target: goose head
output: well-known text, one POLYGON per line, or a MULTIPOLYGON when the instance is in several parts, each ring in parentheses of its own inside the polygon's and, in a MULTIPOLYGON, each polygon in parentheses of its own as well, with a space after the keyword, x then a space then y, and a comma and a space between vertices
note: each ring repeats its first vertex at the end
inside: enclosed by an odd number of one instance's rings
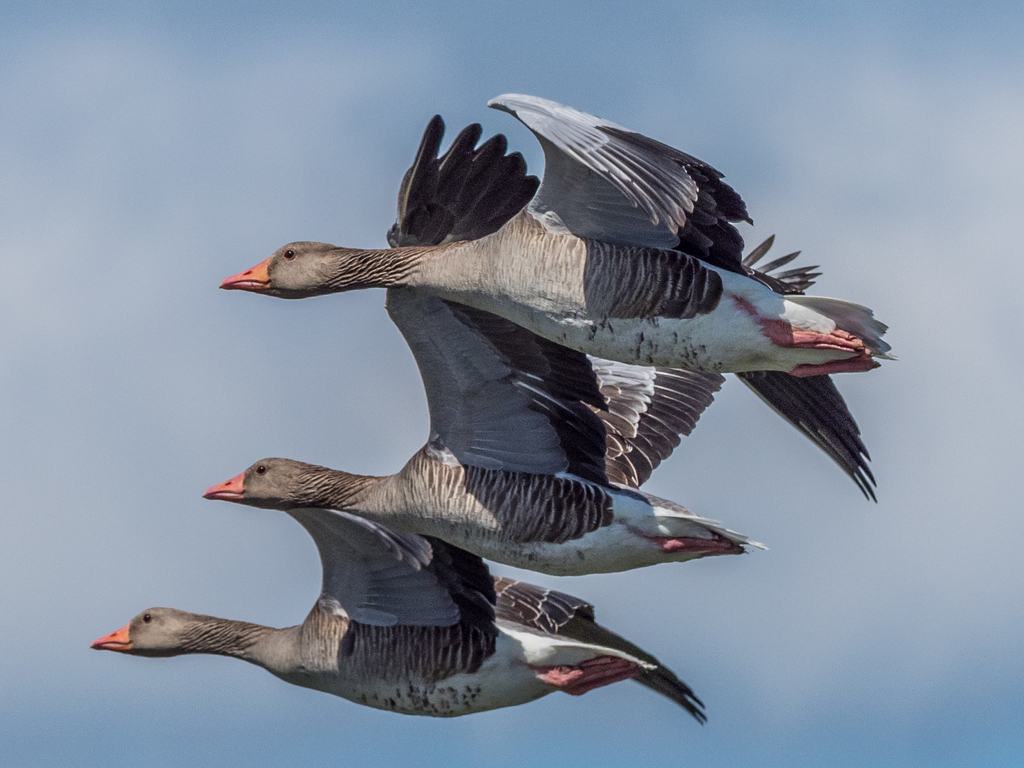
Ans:
POLYGON ((127 624, 114 632, 92 642, 91 647, 98 650, 108 650, 133 655, 156 657, 164 657, 177 655, 188 652, 188 642, 190 631, 196 624, 194 615, 174 609, 154 607, 140 613, 127 624))
POLYGON ((242 290, 289 299, 297 299, 361 288, 382 287, 399 284, 408 271, 405 261, 411 254, 400 259, 397 252, 390 250, 368 250, 345 248, 318 242, 293 242, 281 247, 267 259, 248 270, 224 279, 219 287, 226 290, 242 290))
POLYGON ((242 473, 221 484, 210 487, 203 495, 206 499, 226 500, 266 509, 285 510, 300 508, 330 506, 330 492, 346 474, 318 466, 283 458, 268 458, 256 462, 242 473))

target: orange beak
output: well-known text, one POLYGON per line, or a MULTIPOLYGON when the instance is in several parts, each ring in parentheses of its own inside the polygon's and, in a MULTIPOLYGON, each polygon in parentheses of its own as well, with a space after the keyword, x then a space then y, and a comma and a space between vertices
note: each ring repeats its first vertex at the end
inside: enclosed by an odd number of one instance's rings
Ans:
POLYGON ((99 650, 106 650, 122 652, 126 652, 131 650, 131 643, 129 637, 129 632, 130 624, 126 624, 125 626, 110 634, 96 640, 91 643, 91 648, 99 650))
POLYGON ((237 501, 244 498, 244 472, 227 481, 209 488, 204 492, 203 497, 206 499, 237 501))
POLYGON ((219 287, 226 290, 244 290, 254 292, 260 292, 270 287, 270 280, 268 272, 270 257, 259 264, 241 273, 224 279, 219 287))

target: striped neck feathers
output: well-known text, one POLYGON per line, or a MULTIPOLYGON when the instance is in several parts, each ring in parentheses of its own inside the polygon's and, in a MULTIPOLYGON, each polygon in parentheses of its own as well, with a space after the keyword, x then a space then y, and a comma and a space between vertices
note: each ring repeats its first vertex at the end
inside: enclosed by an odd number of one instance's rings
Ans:
POLYGON ((376 249, 366 250, 360 249, 338 248, 333 253, 333 264, 334 268, 327 278, 327 292, 338 292, 356 289, 397 287, 405 284, 420 262, 427 248, 419 247, 403 247, 391 249, 376 249))
POLYGON ((292 507, 298 507, 331 509, 343 511, 358 506, 359 499, 367 492, 378 486, 386 478, 354 474, 339 470, 310 466, 296 478, 292 507))
POLYGON ((323 243, 295 243, 271 257, 267 270, 268 283, 263 292, 283 298, 295 299, 365 288, 404 286, 416 271, 423 257, 432 248, 415 246, 390 249, 358 249, 338 247, 323 243))

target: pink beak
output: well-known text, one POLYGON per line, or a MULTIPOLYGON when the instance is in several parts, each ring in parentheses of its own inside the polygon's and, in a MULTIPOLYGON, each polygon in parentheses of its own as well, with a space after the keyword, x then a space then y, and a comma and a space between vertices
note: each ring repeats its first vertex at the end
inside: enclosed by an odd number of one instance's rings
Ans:
POLYGON ((226 290, 244 290, 254 292, 259 292, 267 289, 270 285, 268 270, 270 257, 257 265, 241 273, 224 279, 219 287, 226 290))
POLYGON ((206 499, 237 501, 244 499, 244 472, 227 481, 209 488, 204 492, 203 497, 206 499))
POLYGON ((129 632, 130 624, 126 624, 125 626, 106 636, 100 638, 92 642, 90 647, 99 650, 106 650, 124 652, 131 650, 131 643, 129 637, 129 632))

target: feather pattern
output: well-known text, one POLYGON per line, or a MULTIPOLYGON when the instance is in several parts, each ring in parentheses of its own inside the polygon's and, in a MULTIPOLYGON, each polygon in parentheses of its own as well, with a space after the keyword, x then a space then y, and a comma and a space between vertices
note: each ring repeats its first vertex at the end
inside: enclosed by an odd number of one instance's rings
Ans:
POLYGON ((593 316, 611 318, 690 318, 713 311, 718 305, 723 292, 722 277, 707 268, 695 257, 675 251, 620 246, 593 240, 586 240, 587 255, 584 273, 584 292, 587 309, 593 316))
POLYGON ((526 174, 526 164, 519 152, 506 155, 507 141, 500 133, 475 147, 482 133, 480 124, 472 124, 461 131, 443 156, 438 155, 445 128, 441 116, 435 115, 427 125, 413 164, 403 178, 398 197, 398 218, 388 233, 388 242, 393 247, 430 244, 477 239, 496 231, 527 204, 540 185, 537 177, 526 174))
POLYGON ((408 479, 414 504, 421 515, 437 510, 446 520, 454 520, 459 528, 472 527, 476 536, 492 538, 509 547, 536 542, 559 544, 583 537, 613 522, 613 500, 606 486, 582 482, 571 478, 552 475, 486 470, 449 461, 443 449, 428 445, 415 455, 399 475, 408 479))
POLYGON ((479 558, 454 549, 443 542, 397 531, 347 512, 302 508, 288 511, 309 533, 318 547, 323 567, 323 588, 319 603, 322 609, 345 615, 359 623, 378 626, 408 625, 415 626, 449 626, 472 619, 478 626, 484 626, 494 618, 488 606, 493 603, 493 593, 485 566, 479 558))
POLYGON ((780 294, 787 295, 802 294, 815 283, 815 279, 822 273, 814 271, 820 268, 816 265, 803 266, 779 273, 778 269, 788 264, 800 255, 800 251, 792 252, 773 260, 759 269, 753 268, 767 253, 773 244, 775 235, 771 235, 744 258, 742 264, 746 274, 780 294))
POLYGON ((637 488, 647 481, 654 470, 681 443, 681 437, 691 433, 704 410, 711 404, 724 379, 720 374, 688 371, 680 369, 634 366, 591 357, 591 363, 598 377, 602 393, 607 403, 607 410, 597 413, 607 427, 606 471, 610 481, 637 488))
MULTIPOLYGON (((779 371, 739 372, 738 377, 768 405, 820 448, 852 479, 867 499, 878 501, 874 490, 875 479, 868 465, 870 456, 861 438, 860 429, 842 396, 829 375, 800 378, 779 371)), ((795 252, 775 259, 758 270, 754 267, 768 252, 775 240, 772 235, 748 254, 742 263, 748 274, 779 293, 794 295, 802 294, 821 274, 816 266, 800 267, 776 274, 770 274, 791 262, 800 252, 795 252)))
POLYGON ((409 343, 424 382, 431 419, 431 432, 462 464, 487 469, 544 474, 568 473, 604 484, 604 426, 587 405, 604 406, 587 356, 552 343, 499 317, 407 289, 389 289, 387 303, 388 312, 409 343))
POLYGON ((511 113, 534 133, 545 151, 545 173, 540 188, 530 205, 530 211, 542 220, 559 224, 578 236, 615 243, 679 249, 709 258, 715 264, 738 272, 742 240, 730 222, 748 219, 740 196, 721 181, 722 174, 692 156, 606 120, 548 100, 520 94, 505 94, 489 101, 488 106, 511 113))
POLYGON ((340 645, 339 664, 347 667, 346 673, 365 680, 386 680, 390 681, 417 680, 427 683, 436 683, 457 673, 475 673, 483 662, 495 652, 496 629, 494 625, 482 626, 460 623, 446 627, 392 626, 384 627, 352 622, 340 645))
POLYGON ((849 409, 829 375, 797 378, 781 372, 762 371, 736 374, 739 378, 765 402, 832 458, 854 481, 867 499, 877 501, 874 489, 875 479, 867 463, 870 456, 861 438, 859 429, 849 409))

